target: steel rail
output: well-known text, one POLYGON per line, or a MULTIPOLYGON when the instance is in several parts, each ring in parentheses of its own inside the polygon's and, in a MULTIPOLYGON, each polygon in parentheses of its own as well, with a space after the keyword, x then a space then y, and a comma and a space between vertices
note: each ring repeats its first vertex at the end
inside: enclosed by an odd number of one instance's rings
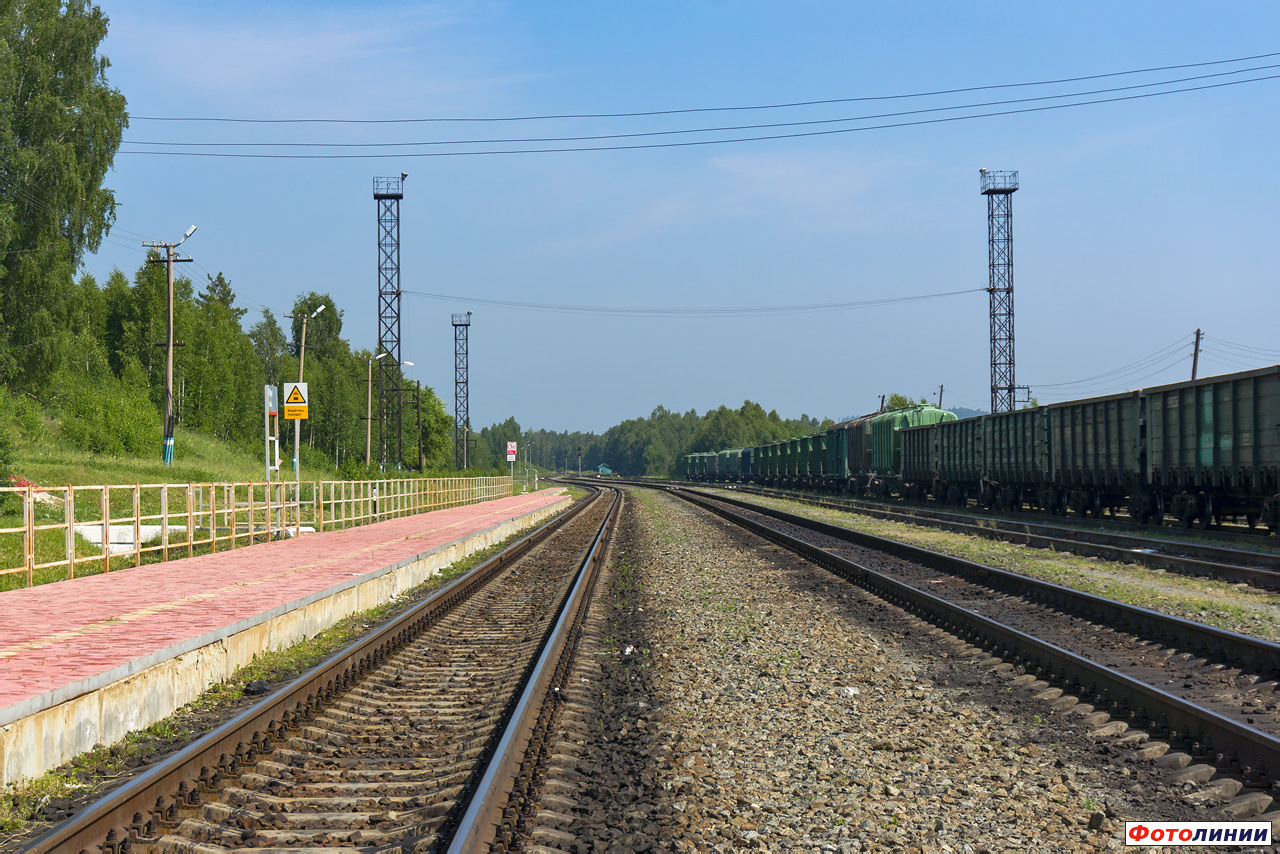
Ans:
POLYGON ((1108 712, 1200 757, 1213 760, 1219 770, 1240 772, 1253 786, 1269 786, 1272 779, 1280 779, 1280 739, 1097 664, 1075 654, 949 602, 791 536, 686 490, 672 490, 673 494, 764 537, 906 609, 920 615, 937 626, 1039 676, 1050 684, 1058 683, 1077 696, 1108 712))
MULTIPOLYGON (((920 504, 861 498, 826 498, 831 502, 860 510, 879 509, 941 518, 972 519, 1020 524, 1022 522, 1007 519, 1008 510, 1005 518, 976 504, 965 508, 943 509, 948 506, 932 502, 920 504)), ((1187 529, 1197 538, 1238 544, 1276 544, 1269 531, 1263 530, 1232 529, 1219 527, 1207 529, 1187 529)), ((1172 532, 1184 530, 1175 524, 1144 525, 1125 516, 1087 519, 1079 516, 1066 516, 1065 520, 1123 530, 1138 531, 1146 530, 1172 532)), ((765 487, 752 484, 732 484, 733 488, 748 490, 773 491, 789 497, 799 494, 814 497, 817 493, 780 487, 765 487)), ((1023 509, 1017 515, 1051 520, 1053 515, 1037 509, 1023 509)), ((703 486, 724 488, 725 484, 705 482, 682 482, 688 486, 703 486)), ((1187 543, 1188 547, 1210 549, 1230 547, 1192 544, 1187 543)), ((1066 526, 1063 530, 1084 530, 1066 526)), ((1116 530, 1115 536, 1124 536, 1116 530)))
POLYGON ((470 800, 447 850, 448 854, 475 854, 489 849, 506 817, 503 814, 513 789, 517 786, 520 765, 545 700, 554 687, 553 678, 563 658, 570 649, 570 629, 584 616, 604 552, 602 548, 616 522, 622 494, 614 489, 614 498, 608 514, 580 566, 572 589, 562 606, 549 636, 516 704, 507 727, 503 732, 483 774, 473 790, 470 800))
POLYGON ((957 513, 905 506, 893 506, 872 502, 831 498, 756 487, 738 487, 733 491, 789 500, 892 520, 930 526, 1041 547, 1053 547, 1085 555, 1147 565, 1157 568, 1198 575, 1211 575, 1270 589, 1280 589, 1280 555, 1219 546, 1153 538, 1121 533, 957 513))
POLYGON ((284 738, 285 733, 313 718, 323 705, 436 623, 517 560, 585 510, 601 496, 598 489, 595 495, 570 509, 475 568, 439 589, 425 600, 254 705, 30 843, 23 852, 100 851, 115 854, 127 838, 133 848, 149 842, 201 806, 201 792, 209 790, 210 769, 235 768, 284 738))
MULTIPOLYGON (((1058 607, 1165 645, 1207 656, 1214 656, 1217 661, 1271 678, 1280 675, 1280 644, 1166 614, 933 551, 725 496, 704 497, 763 515, 859 546, 869 548, 943 572, 973 580, 1019 596, 1048 602, 1058 607)), ((671 491, 682 496, 690 493, 677 489, 671 491)))

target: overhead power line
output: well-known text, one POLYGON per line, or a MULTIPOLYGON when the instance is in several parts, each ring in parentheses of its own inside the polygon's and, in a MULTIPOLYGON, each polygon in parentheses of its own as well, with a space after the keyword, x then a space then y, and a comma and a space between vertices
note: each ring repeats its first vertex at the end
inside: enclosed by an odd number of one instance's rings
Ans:
POLYGON ((985 293, 985 287, 962 290, 898 297, 845 302, 759 306, 689 307, 660 307, 583 305, 499 300, 402 289, 402 293, 431 299, 489 305, 536 311, 560 313, 644 317, 703 317, 792 314, 847 310, 929 300, 973 293, 985 293))
POLYGON ((267 159, 370 159, 475 156, 656 149, 728 144, 841 134, 936 124, 1047 111, 1109 103, 1115 103, 1279 79, 1280 73, 1240 80, 1106 98, 955 116, 950 116, 848 128, 839 128, 719 139, 603 146, 573 146, 567 147, 415 152, 342 154, 270 154, 237 152, 120 150, 120 154, 199 157, 267 159))
POLYGON ((1280 68, 1278 64, 1186 78, 1079 92, 926 108, 913 110, 845 117, 732 126, 723 126, 609 134, 549 137, 500 138, 363 143, 359 142, 184 142, 125 140, 125 144, 138 145, 191 147, 330 148, 395 148, 424 146, 502 144, 525 144, 594 141, 683 135, 826 125, 971 109, 1072 98, 1149 88, 1243 73, 1280 68))
POLYGON ((441 117, 373 119, 303 118, 257 118, 182 116, 130 116, 131 121, 229 123, 260 124, 395 124, 469 122, 507 122, 576 119, 647 117, 687 114, 784 109, 847 103, 899 100, 1013 88, 1055 85, 1147 73, 1207 67, 1260 60, 1280 56, 1280 51, 1235 58, 1152 67, 1044 80, 996 84, 888 95, 862 96, 751 105, 722 106, 605 113, 575 113, 497 117, 441 117))
MULTIPOLYGON (((1057 383, 1033 383, 1034 389, 1069 389, 1073 387, 1108 385, 1119 381, 1123 378, 1142 371, 1173 356, 1186 347, 1193 335, 1188 334, 1155 352, 1130 363, 1098 375, 1072 381, 1057 383)), ((1182 361, 1184 357, 1180 357, 1175 361, 1182 361)), ((1160 370, 1167 368, 1167 363, 1160 370)))
POLYGON ((1227 341, 1221 338, 1206 335, 1204 340, 1213 342, 1228 348, 1239 351, 1238 355, 1252 355, 1254 354, 1266 357, 1280 357, 1280 350, 1267 349, 1254 346, 1227 341))

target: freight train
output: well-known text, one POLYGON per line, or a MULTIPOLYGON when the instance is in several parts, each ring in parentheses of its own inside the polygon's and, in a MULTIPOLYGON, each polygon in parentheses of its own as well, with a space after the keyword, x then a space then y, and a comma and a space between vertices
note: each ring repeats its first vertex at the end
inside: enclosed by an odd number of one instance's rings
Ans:
POLYGON ((750 447, 684 455, 681 465, 687 481, 750 483, 966 506, 972 500, 991 509, 1015 511, 1028 507, 1053 514, 1097 517, 1123 509, 1140 523, 1162 524, 1166 518, 1188 527, 1208 528, 1213 522, 1245 520, 1252 527, 1261 520, 1274 532, 1280 529, 1280 367, 1276 366, 1154 387, 1125 393, 960 419, 950 412, 927 404, 868 415, 830 426, 821 433, 750 447))

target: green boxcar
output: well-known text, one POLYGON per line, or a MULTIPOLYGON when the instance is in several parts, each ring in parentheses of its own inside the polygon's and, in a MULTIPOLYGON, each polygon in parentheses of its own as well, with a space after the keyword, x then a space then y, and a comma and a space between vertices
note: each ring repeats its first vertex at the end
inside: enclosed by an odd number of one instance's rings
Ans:
POLYGON ((1050 411, 1048 407, 1037 407, 987 415, 984 422, 984 444, 985 478, 1007 487, 1039 486, 1048 480, 1050 473, 1050 411))
POLYGON ((1267 368, 1161 386, 1142 390, 1146 403, 1147 465, 1149 483, 1183 490, 1206 489, 1228 490, 1240 496, 1256 490, 1275 491, 1277 473, 1280 469, 1280 365, 1267 368))
POLYGON ((813 436, 810 463, 810 476, 815 479, 823 477, 826 472, 826 445, 827 433, 823 432, 813 436))
POLYGON ((799 461, 800 441, 798 437, 786 440, 784 458, 786 467, 785 474, 788 478, 793 478, 797 476, 799 465, 799 461))
POLYGON ((871 470, 871 447, 869 427, 874 415, 868 415, 830 426, 826 433, 826 476, 842 482, 862 475, 871 470))
POLYGON ((743 449, 737 448, 731 449, 727 452, 727 458, 728 468, 724 470, 729 475, 732 480, 739 480, 742 472, 742 457, 743 449))
POLYGON ((702 455, 697 453, 686 455, 687 467, 687 475, 690 480, 697 480, 704 473, 705 468, 702 464, 702 455))
POLYGON ((937 430, 934 424, 901 429, 902 459, 902 479, 915 484, 923 484, 927 488, 939 475, 937 465, 937 430))
POLYGON ((983 415, 972 418, 954 421, 940 422, 935 425, 937 444, 937 471, 939 479, 951 486, 963 489, 975 488, 980 485, 985 469, 983 458, 983 415))
POLYGON ((811 436, 797 438, 797 446, 798 452, 796 466, 796 476, 803 478, 810 476, 810 467, 813 450, 813 441, 811 436))
POLYGON ((873 439, 872 424, 877 415, 873 414, 857 419, 852 423, 848 432, 848 455, 851 477, 865 485, 868 476, 874 471, 873 458, 873 439))
POLYGON ((1100 489, 1114 493, 1127 492, 1129 486, 1142 480, 1142 428, 1141 394, 1135 391, 1126 393, 1047 406, 1050 435, 1049 463, 1050 478, 1059 485, 1100 489))

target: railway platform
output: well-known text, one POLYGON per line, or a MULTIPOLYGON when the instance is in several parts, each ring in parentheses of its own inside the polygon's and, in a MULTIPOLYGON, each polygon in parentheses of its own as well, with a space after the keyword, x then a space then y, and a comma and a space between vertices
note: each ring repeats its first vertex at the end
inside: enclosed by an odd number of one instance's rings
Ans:
POLYGON ((459 559, 533 525, 569 505, 564 490, 550 489, 471 505, 398 518, 346 530, 326 532, 0 593, 0 784, 42 773, 99 744, 113 744, 128 732, 157 722, 251 660, 259 651, 284 648, 352 614, 389 601, 459 559))

